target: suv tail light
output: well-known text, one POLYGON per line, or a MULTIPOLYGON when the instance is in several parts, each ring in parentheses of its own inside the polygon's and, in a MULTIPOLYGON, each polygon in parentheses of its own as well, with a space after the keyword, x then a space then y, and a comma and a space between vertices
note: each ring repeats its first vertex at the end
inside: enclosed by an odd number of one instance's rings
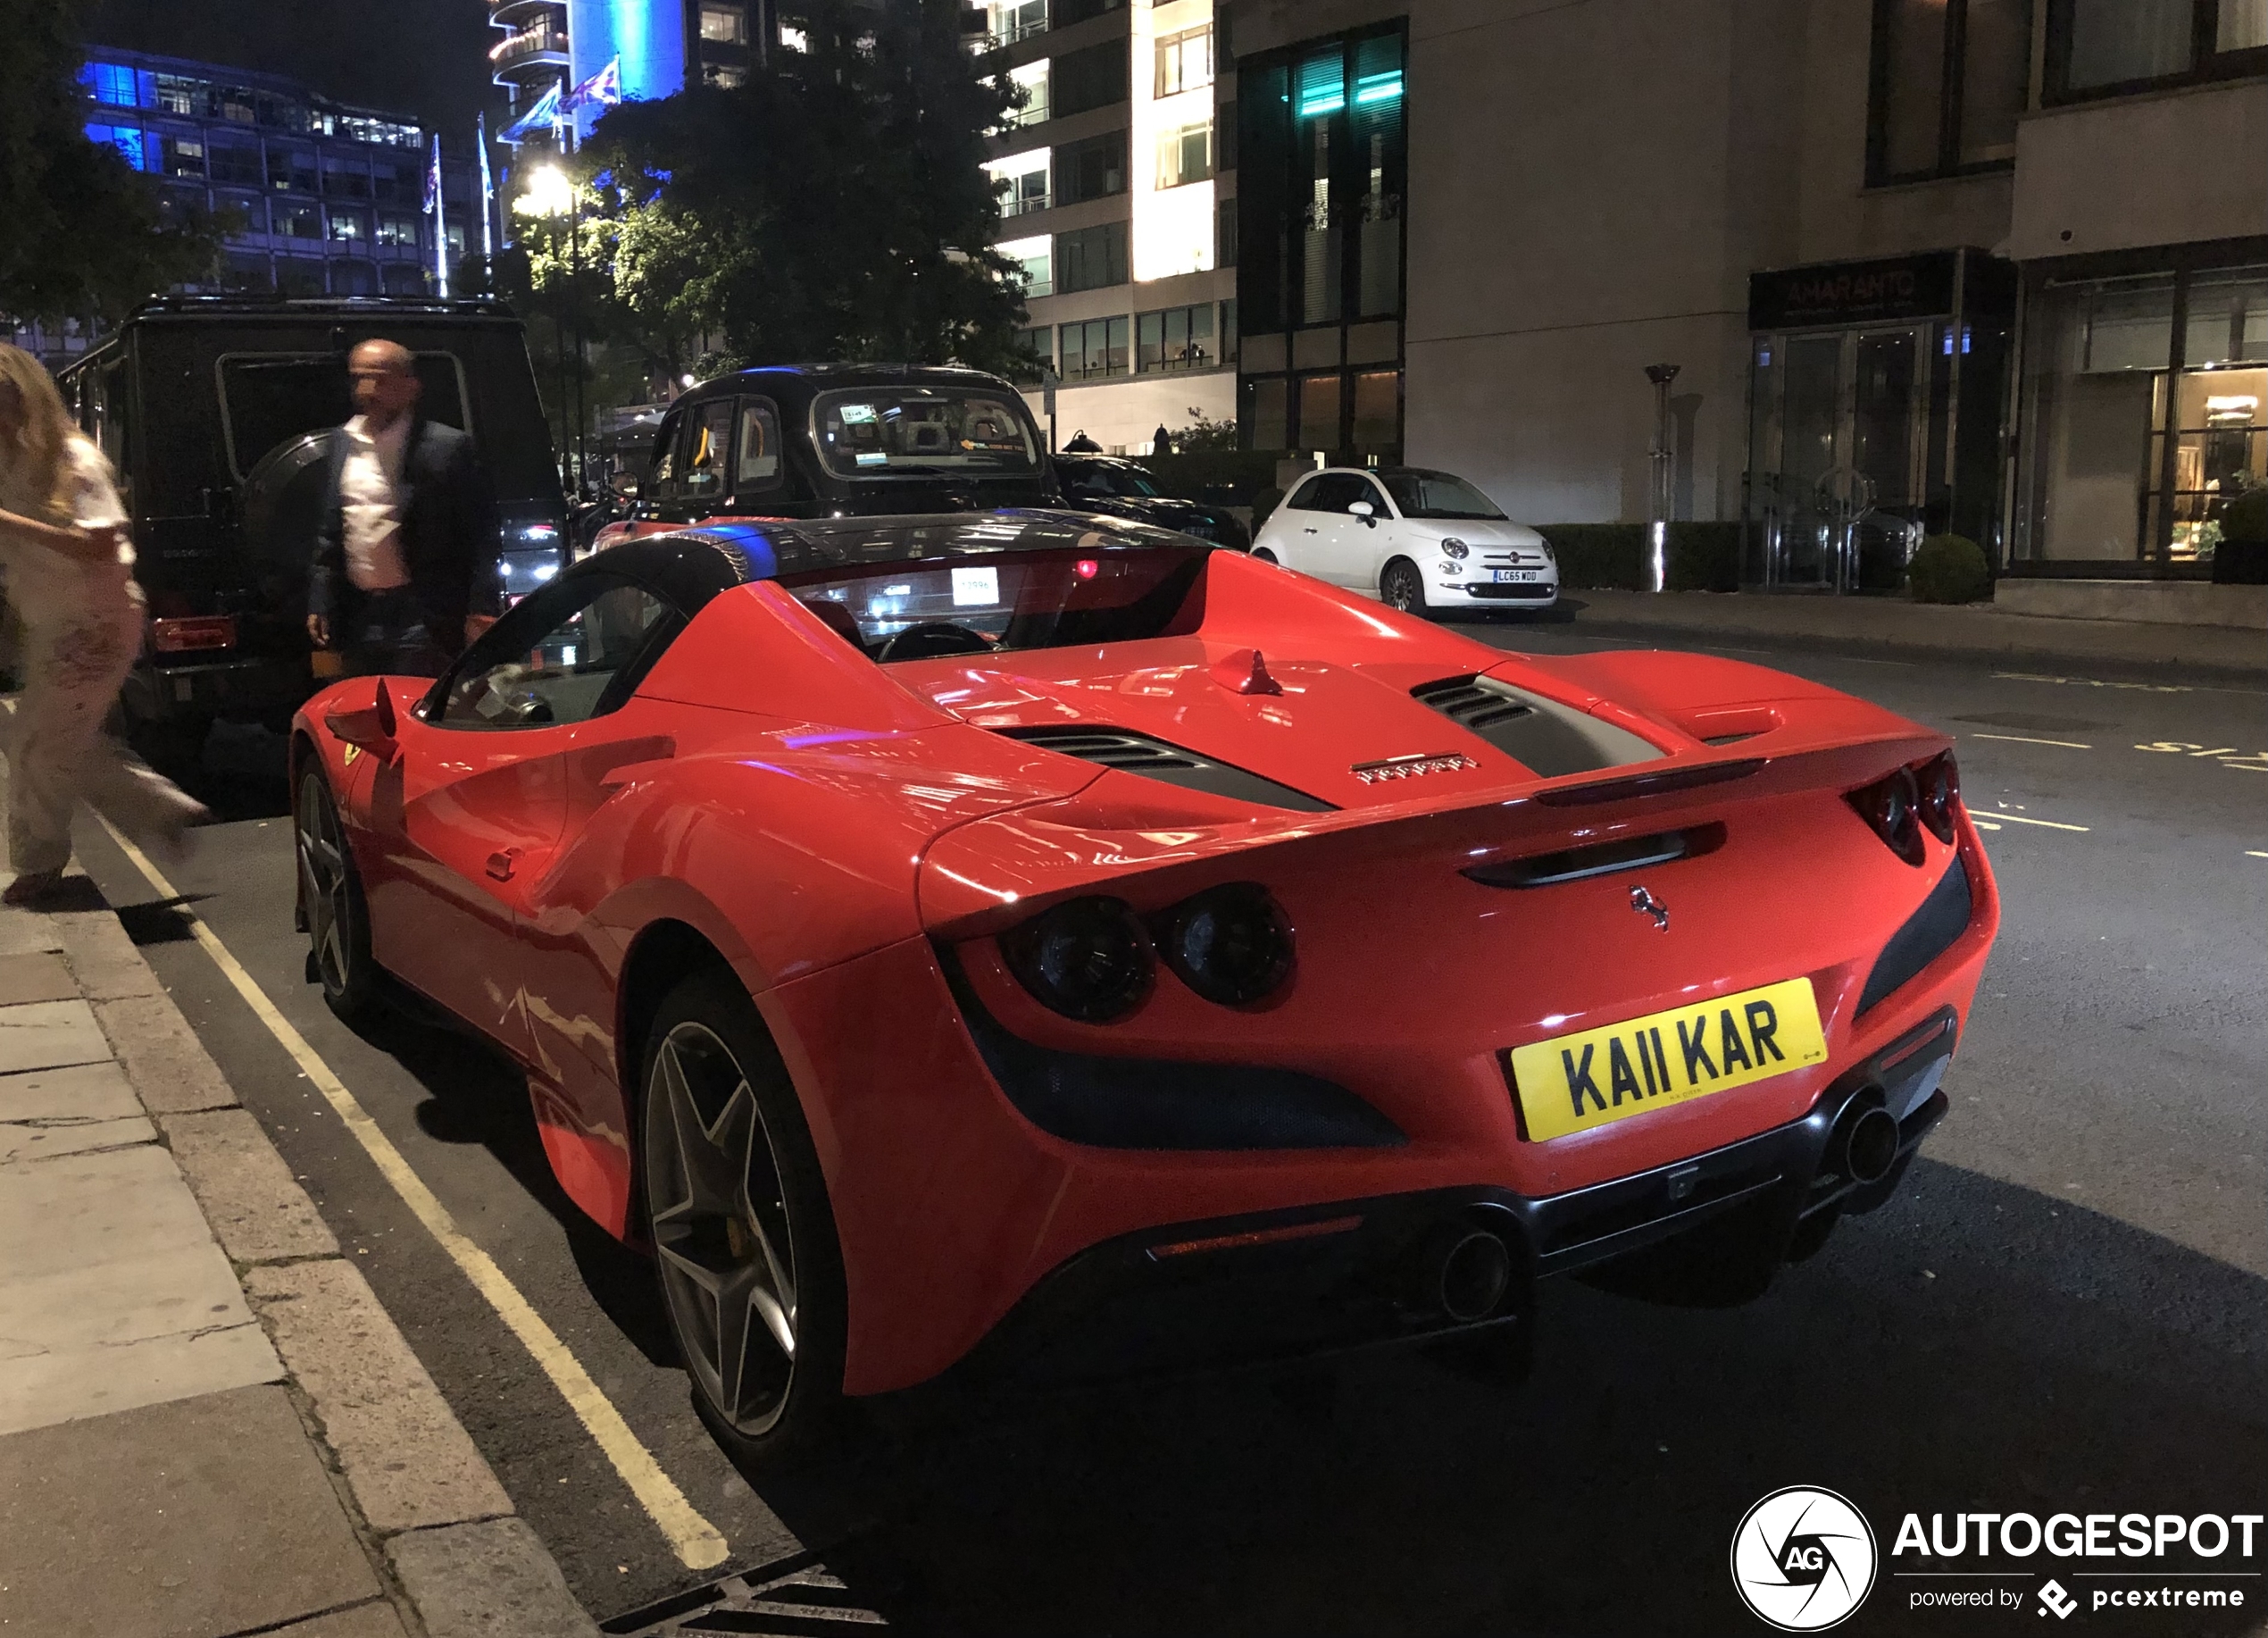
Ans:
POLYGON ((237 626, 234 615, 206 615, 154 619, 150 625, 150 645, 153 652, 159 654, 179 654, 232 648, 237 645, 237 626))

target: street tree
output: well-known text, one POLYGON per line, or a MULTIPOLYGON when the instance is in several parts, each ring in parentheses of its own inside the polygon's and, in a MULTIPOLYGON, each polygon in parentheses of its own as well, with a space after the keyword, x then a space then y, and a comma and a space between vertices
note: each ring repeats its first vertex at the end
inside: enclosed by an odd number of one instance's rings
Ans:
POLYGON ((84 0, 0 0, 0 313, 18 322, 116 319, 154 292, 209 275, 217 259, 220 235, 210 219, 170 226, 162 221, 156 191, 113 146, 90 140, 85 131, 89 108, 77 79, 83 56, 79 42, 84 0))
POLYGON ((963 8, 954 0, 908 0, 880 8, 846 0, 813 0, 793 20, 807 49, 781 48, 741 87, 697 87, 660 102, 627 104, 605 117, 575 161, 590 217, 582 233, 541 232, 532 275, 539 288, 580 286, 587 322, 638 349, 658 373, 821 357, 1015 367, 1024 313, 1012 263, 990 248, 1000 212, 984 144, 1009 107, 1009 92, 980 73, 962 34, 963 8))

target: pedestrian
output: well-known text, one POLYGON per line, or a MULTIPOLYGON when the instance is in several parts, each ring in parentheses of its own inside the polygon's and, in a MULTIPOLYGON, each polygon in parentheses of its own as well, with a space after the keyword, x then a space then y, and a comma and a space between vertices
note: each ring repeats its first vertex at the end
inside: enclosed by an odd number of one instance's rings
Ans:
POLYGON ((1087 435, 1082 428, 1076 431, 1073 436, 1063 447, 1064 453, 1083 454, 1101 454, 1101 446, 1087 435))
POLYGON ((421 387, 410 351, 391 340, 369 340, 354 348, 347 360, 356 413, 335 437, 311 569, 307 630, 316 648, 340 648, 347 673, 436 676, 501 612, 493 501, 469 434, 418 413, 421 387))
POLYGON ((126 532, 128 519, 109 461, 72 423, 50 375, 32 355, 0 342, 0 570, 4 570, 8 601, 21 629, 16 661, 23 686, 7 736, 9 774, 7 835, 14 876, 0 900, 16 906, 34 904, 57 886, 71 855, 71 823, 82 798, 139 845, 177 863, 187 851, 188 827, 209 816, 202 806, 128 753, 104 732, 104 722, 142 644, 145 604, 132 574, 134 554, 126 532))
POLYGON ((1151 453, 1155 455, 1170 455, 1173 453, 1172 434, 1162 422, 1155 431, 1151 453))

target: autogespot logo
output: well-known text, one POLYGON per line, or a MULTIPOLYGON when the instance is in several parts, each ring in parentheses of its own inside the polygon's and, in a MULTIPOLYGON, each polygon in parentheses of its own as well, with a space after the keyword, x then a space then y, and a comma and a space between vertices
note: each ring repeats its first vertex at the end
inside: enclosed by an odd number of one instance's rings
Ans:
POLYGON ((1852 1502, 1830 1491, 1797 1485, 1773 1492, 1751 1507, 1735 1532, 1731 1554, 1732 1580, 1744 1602, 1759 1618, 1785 1632, 1817 1632, 1837 1625, 1860 1608, 1875 1580, 1879 1551, 1871 1526, 1852 1502))

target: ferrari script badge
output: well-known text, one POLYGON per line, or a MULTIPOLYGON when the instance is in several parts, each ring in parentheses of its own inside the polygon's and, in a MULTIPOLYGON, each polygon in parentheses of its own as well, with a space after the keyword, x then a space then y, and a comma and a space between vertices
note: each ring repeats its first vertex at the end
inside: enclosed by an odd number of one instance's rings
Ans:
POLYGON ((1360 781, 1366 785, 1479 767, 1477 760, 1460 753, 1427 755, 1415 754, 1353 766, 1350 770, 1360 781))
POLYGON ((1667 932, 1670 921, 1669 909, 1643 886, 1636 886, 1630 890, 1630 903, 1634 911, 1653 916, 1655 930, 1667 932))

